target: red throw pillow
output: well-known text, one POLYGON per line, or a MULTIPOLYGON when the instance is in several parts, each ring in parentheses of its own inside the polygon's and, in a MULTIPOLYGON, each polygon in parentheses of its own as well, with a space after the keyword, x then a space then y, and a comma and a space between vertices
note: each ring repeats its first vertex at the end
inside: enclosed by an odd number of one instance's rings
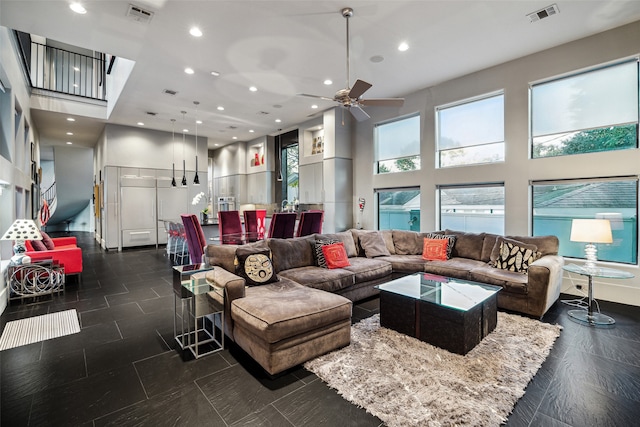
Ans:
POLYGON ((447 260, 447 248, 449 243, 448 239, 431 239, 425 238, 423 245, 423 251, 422 258, 425 260, 431 260, 429 261, 438 260, 447 260))
POLYGON ((54 242, 53 241, 48 234, 42 231, 41 230, 41 234, 43 238, 42 241, 45 246, 48 250, 54 250, 55 248, 54 242))
POLYGON ((350 263, 346 251, 342 242, 338 243, 332 244, 322 246, 322 251, 329 269, 333 269, 345 267, 350 265, 350 263))

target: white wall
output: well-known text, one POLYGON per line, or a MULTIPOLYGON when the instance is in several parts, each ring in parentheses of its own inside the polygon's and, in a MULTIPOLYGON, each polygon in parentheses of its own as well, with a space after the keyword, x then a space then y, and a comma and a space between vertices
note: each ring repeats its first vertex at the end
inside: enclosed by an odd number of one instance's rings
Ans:
MULTIPOLYGON (((364 228, 375 228, 374 188, 421 186, 421 230, 437 230, 436 185, 493 182, 505 182, 505 233, 513 235, 529 235, 531 226, 529 180, 538 180, 633 175, 640 175, 640 150, 629 150, 542 159, 529 159, 529 134, 528 83, 640 54, 640 21, 625 26, 541 52, 449 81, 407 96, 405 105, 399 109, 380 107, 366 109, 372 117, 369 121, 354 123, 355 150, 354 155, 354 196, 368 199, 362 221, 364 228), (506 145, 505 162, 497 164, 435 169, 435 110, 437 106, 496 91, 505 90, 505 133, 506 145), (420 112, 422 125, 421 160, 422 170, 395 174, 372 175, 374 161, 373 128, 376 123, 416 112, 420 112)), ((599 279, 595 287, 595 297, 640 306, 640 271, 636 266, 612 265, 637 275, 633 280, 615 280, 599 279)), ((563 287, 563 292, 575 292, 567 277, 563 287)), ((354 223, 358 213, 354 202, 354 223)))

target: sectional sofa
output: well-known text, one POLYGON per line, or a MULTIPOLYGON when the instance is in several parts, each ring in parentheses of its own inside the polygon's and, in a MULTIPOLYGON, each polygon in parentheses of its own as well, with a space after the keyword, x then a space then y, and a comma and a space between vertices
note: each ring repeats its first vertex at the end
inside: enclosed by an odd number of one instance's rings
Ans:
MULTIPOLYGON (((204 260, 215 268, 207 274, 207 279, 215 285, 224 288, 224 301, 216 301, 225 304, 225 330, 227 335, 272 374, 282 371, 349 342, 351 303, 378 294, 375 286, 390 280, 396 275, 423 272, 470 280, 499 286, 503 289, 498 295, 498 307, 540 318, 559 297, 564 259, 558 255, 559 242, 557 237, 500 236, 486 233, 471 233, 449 230, 427 233, 398 230, 370 231, 353 229, 337 233, 315 235, 291 239, 268 239, 248 245, 207 245, 204 260), (236 253, 239 249, 244 253, 255 251, 270 254, 275 281, 261 286, 246 286, 246 280, 236 273, 236 253), (525 273, 496 267, 496 261, 504 244, 514 242, 534 255, 525 273), (350 265, 328 270, 317 265, 316 242, 342 242, 350 265), (423 260, 424 240, 438 237, 450 241, 447 260, 423 260)), ((219 293, 211 292, 209 298, 220 299, 219 293)))

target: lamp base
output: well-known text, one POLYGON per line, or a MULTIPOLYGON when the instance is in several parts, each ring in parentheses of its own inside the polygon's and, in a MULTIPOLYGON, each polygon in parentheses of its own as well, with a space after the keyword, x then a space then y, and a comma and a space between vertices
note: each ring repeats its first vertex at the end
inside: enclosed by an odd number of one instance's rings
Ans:
POLYGON ((611 317, 598 312, 592 313, 591 315, 585 310, 577 309, 579 310, 572 310, 568 311, 568 315, 574 320, 580 323, 596 326, 610 326, 615 324, 615 320, 611 317))

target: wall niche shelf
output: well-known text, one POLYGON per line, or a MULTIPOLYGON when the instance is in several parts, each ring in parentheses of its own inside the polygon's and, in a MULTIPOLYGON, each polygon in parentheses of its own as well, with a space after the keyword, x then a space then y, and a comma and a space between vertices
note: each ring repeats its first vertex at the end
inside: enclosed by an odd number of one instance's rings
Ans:
POLYGON ((248 173, 252 173, 266 171, 266 151, 264 142, 248 145, 247 150, 247 169, 248 173))
POLYGON ((304 130, 303 140, 304 142, 302 153, 304 157, 309 157, 316 158, 320 161, 323 157, 324 151, 324 130, 321 126, 317 126, 312 128, 304 130))

